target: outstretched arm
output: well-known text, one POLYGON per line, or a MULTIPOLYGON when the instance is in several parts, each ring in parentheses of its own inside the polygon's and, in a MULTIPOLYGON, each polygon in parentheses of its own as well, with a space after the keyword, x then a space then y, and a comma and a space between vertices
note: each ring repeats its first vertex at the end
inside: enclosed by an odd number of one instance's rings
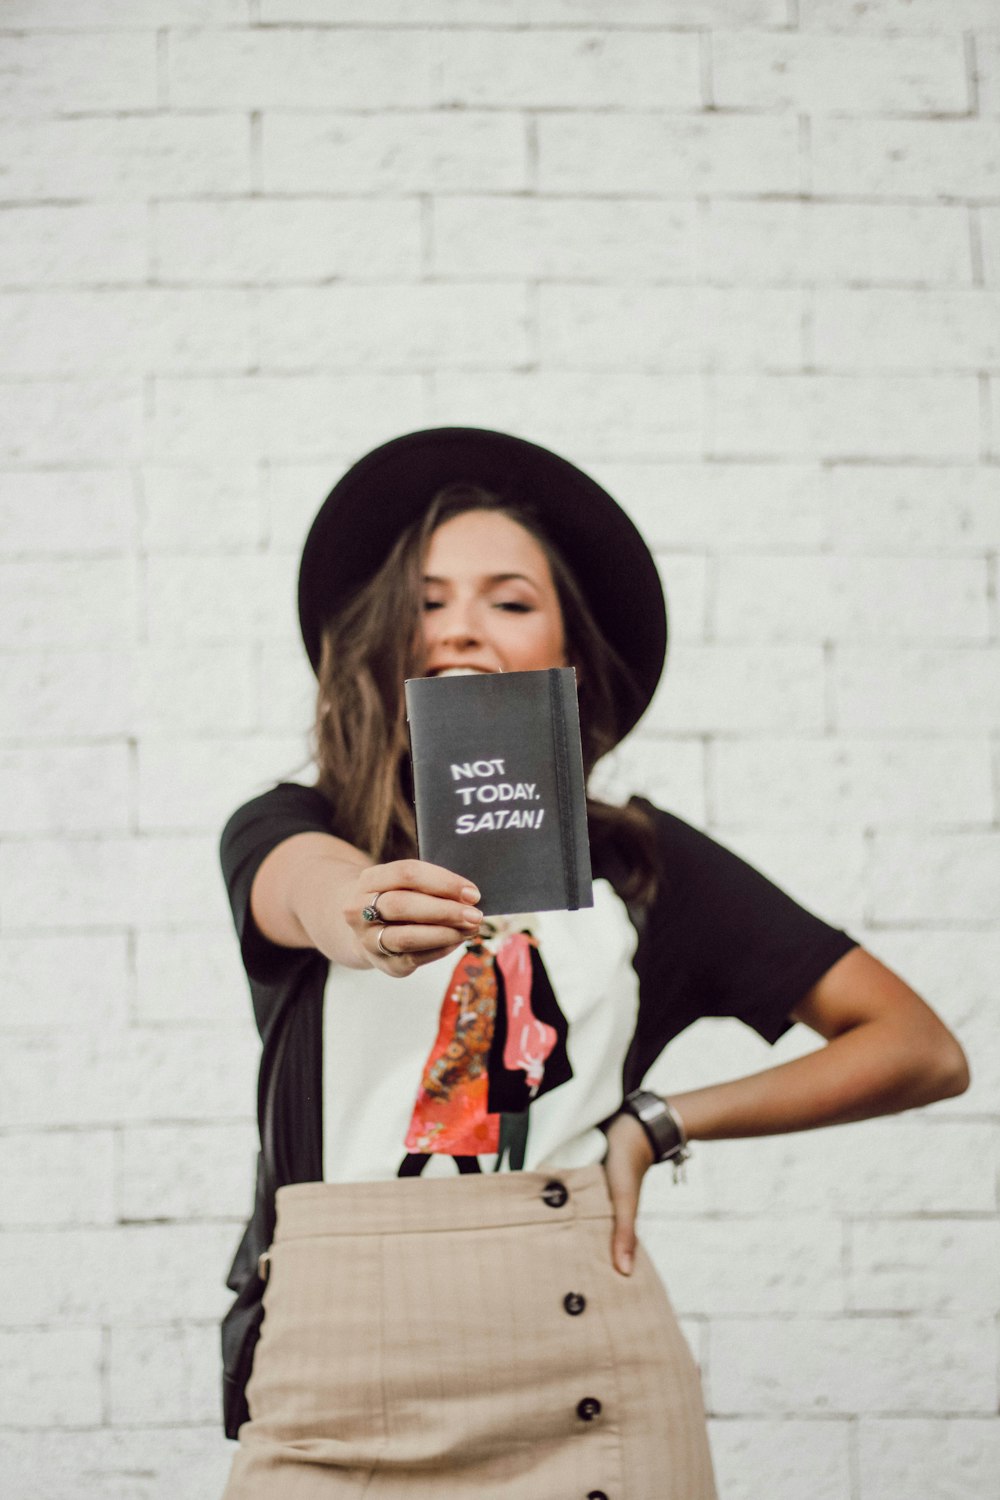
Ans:
POLYGON ((315 948, 335 963, 358 969, 374 967, 394 977, 406 977, 418 967, 448 953, 477 932, 483 915, 475 904, 480 893, 460 875, 416 858, 375 865, 367 854, 339 838, 317 832, 301 832, 279 843, 263 860, 251 886, 251 913, 261 933, 273 943, 293 948, 315 948), (377 910, 391 927, 391 957, 384 956, 376 946, 377 923, 369 926, 362 918, 362 910, 378 895, 377 910))
MULTIPOLYGON (((969 1067, 960 1043, 935 1013, 901 978, 862 948, 852 949, 826 972, 790 1014, 824 1037, 828 1045, 810 1054, 742 1078, 669 1096, 690 1138, 704 1140, 785 1133, 858 1120, 918 1107, 964 1092, 969 1082, 969 1067)), ((608 1129, 607 1173, 615 1211, 613 1259, 617 1269, 628 1275, 635 1244, 635 1218, 641 1181, 652 1155, 641 1127, 631 1116, 622 1115, 608 1129)))

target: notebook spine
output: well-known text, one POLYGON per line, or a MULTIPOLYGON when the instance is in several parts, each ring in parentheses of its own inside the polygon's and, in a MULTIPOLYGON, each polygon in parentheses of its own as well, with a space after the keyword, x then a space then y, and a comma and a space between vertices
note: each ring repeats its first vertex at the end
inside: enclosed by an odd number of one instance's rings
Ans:
POLYGON ((562 674, 557 668, 549 671, 549 697, 552 731, 561 856, 567 908, 574 911, 579 908, 578 864, 571 792, 571 775, 562 674))

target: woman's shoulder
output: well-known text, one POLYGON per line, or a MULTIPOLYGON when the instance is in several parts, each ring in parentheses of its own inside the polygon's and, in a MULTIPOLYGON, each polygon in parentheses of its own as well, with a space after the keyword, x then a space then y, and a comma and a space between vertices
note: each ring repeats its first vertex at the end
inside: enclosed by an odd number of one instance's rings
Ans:
POLYGON ((685 865, 710 863, 717 857, 725 857, 730 852, 711 835, 680 815, 661 806, 642 794, 632 794, 626 804, 629 808, 642 814, 652 831, 661 869, 661 876, 668 877, 685 865))
POLYGON ((302 807, 331 808, 330 800, 317 784, 296 780, 276 780, 265 785, 262 790, 256 792, 237 809, 237 813, 247 808, 265 811, 287 807, 302 807))
POLYGON ((277 781, 257 792, 238 806, 225 822, 220 841, 223 850, 252 832, 256 836, 265 836, 281 830, 286 837, 289 831, 331 831, 334 808, 326 795, 318 786, 296 781, 277 781))
POLYGON ((729 847, 712 834, 677 814, 658 805, 643 795, 635 794, 629 798, 628 805, 643 812, 654 832, 659 849, 676 859, 683 858, 701 862, 740 858, 729 847))
POLYGON ((662 838, 689 839, 695 842, 704 839, 710 839, 710 835, 676 813, 669 810, 654 802, 644 794, 634 793, 628 799, 627 806, 641 808, 662 838))
POLYGON ((659 863, 658 906, 691 942, 716 943, 721 932, 740 932, 748 943, 756 942, 766 934, 775 941, 814 943, 833 933, 843 936, 842 930, 829 924, 751 860, 711 834, 642 797, 634 797, 631 804, 642 806, 654 829, 659 863))
POLYGON ((657 864, 656 906, 692 930, 693 918, 710 925, 732 919, 736 914, 755 912, 759 919, 791 904, 793 899, 776 881, 720 839, 676 813, 663 808, 640 794, 629 799, 629 806, 642 810, 652 830, 657 864))

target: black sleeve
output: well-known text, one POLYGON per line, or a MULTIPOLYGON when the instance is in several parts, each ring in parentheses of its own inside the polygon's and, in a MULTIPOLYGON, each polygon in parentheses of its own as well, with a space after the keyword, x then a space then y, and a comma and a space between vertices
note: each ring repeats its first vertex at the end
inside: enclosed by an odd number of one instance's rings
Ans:
MULTIPOLYGON (((684 1026, 704 1015, 737 1017, 773 1044, 794 1024, 788 1013, 840 957, 858 945, 855 939, 810 912, 741 857, 677 817, 644 803, 656 822, 662 871, 658 893, 649 915, 647 967, 677 999, 678 1019, 684 1026)), ((670 1025, 672 1035, 682 1027, 670 1025)))
POLYGON ((250 908, 250 893, 253 880, 260 865, 269 852, 288 837, 301 832, 333 833, 332 810, 328 801, 318 790, 292 783, 281 783, 240 807, 229 819, 221 835, 220 854, 222 869, 245 968, 250 979, 266 983, 309 950, 287 948, 272 942, 262 934, 254 921, 250 908))

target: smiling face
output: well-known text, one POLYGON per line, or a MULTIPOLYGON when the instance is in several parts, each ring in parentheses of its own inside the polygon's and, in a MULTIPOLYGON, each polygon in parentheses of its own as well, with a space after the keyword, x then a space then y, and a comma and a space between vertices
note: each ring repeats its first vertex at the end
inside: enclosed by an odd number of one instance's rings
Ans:
POLYGON ((426 676, 451 669, 512 672, 566 665, 564 625, 559 600, 545 550, 525 528, 500 512, 470 509, 441 524, 432 535, 424 562, 421 632, 426 676))

